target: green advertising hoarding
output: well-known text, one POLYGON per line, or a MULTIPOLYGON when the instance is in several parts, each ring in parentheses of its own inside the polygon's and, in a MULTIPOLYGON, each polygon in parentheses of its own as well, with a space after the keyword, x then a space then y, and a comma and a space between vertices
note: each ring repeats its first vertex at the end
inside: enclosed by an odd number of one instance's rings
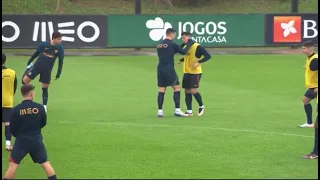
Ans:
POLYGON ((108 43, 109 47, 154 47, 160 41, 164 39, 165 35, 165 30, 168 28, 174 28, 177 32, 177 37, 175 40, 176 44, 181 42, 181 32, 188 31, 192 33, 194 40, 206 47, 249 46, 264 46, 264 15, 260 14, 230 15, 220 15, 215 15, 112 15, 108 16, 108 43))

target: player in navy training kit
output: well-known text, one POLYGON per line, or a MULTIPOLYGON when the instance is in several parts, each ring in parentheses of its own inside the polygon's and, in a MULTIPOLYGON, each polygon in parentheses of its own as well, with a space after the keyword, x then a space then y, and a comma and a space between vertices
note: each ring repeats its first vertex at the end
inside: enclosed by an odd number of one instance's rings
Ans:
POLYGON ((62 45, 61 46, 62 37, 61 33, 55 31, 52 35, 52 40, 50 41, 42 42, 37 49, 37 50, 32 56, 29 60, 27 64, 28 65, 23 78, 22 82, 23 84, 27 84, 29 83, 36 77, 40 74, 40 78, 39 80, 42 84, 42 92, 43 105, 46 111, 47 111, 48 94, 48 87, 50 83, 51 79, 51 72, 55 62, 55 61, 58 56, 59 60, 58 71, 56 75, 56 81, 60 76, 62 71, 64 55, 64 49, 62 45), (37 61, 33 64, 32 61, 38 57, 37 61))
POLYGON ((193 43, 191 39, 184 50, 183 48, 171 41, 176 37, 176 32, 173 28, 166 29, 166 38, 161 43, 157 45, 157 52, 159 60, 157 71, 158 85, 159 89, 158 98, 158 117, 162 117, 164 116, 162 108, 164 100, 164 96, 166 89, 166 87, 171 86, 174 92, 173 98, 175 103, 175 111, 174 116, 186 116, 180 109, 180 89, 178 77, 174 67, 174 54, 179 53, 183 55, 187 53, 190 46, 193 43))
POLYGON ((50 179, 57 179, 55 172, 47 158, 47 153, 45 147, 43 143, 43 137, 41 133, 41 129, 46 125, 47 119, 46 113, 44 107, 40 104, 33 102, 34 96, 34 86, 30 84, 21 86, 21 92, 23 99, 22 103, 13 108, 12 115, 10 121, 10 128, 13 135, 16 139, 9 159, 9 167, 6 172, 4 179, 13 179, 15 175, 16 170, 21 162, 28 153, 30 155, 34 163, 40 164, 46 173, 49 180, 50 179))

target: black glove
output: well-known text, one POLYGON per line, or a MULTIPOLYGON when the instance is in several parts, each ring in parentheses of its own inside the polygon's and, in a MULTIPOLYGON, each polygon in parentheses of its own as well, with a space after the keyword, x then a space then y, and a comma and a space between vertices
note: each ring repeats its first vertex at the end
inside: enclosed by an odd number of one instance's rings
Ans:
POLYGON ((58 80, 60 78, 61 74, 62 73, 57 73, 56 75, 56 79, 54 80, 58 80))

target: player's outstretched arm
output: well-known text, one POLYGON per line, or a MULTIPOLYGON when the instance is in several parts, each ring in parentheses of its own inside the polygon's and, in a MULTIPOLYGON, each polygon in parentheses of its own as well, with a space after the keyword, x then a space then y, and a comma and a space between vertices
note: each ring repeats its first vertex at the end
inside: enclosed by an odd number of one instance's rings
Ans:
POLYGON ((205 56, 200 60, 198 61, 199 63, 203 63, 211 59, 211 56, 207 50, 201 46, 198 46, 197 48, 197 52, 198 50, 202 56, 205 56))
POLYGON ((183 48, 180 46, 176 44, 174 44, 176 52, 177 52, 183 55, 187 54, 188 51, 191 46, 192 44, 193 46, 194 41, 190 39, 188 43, 187 43, 185 48, 183 48))
POLYGON ((62 72, 63 66, 64 54, 64 50, 62 46, 60 46, 60 48, 58 52, 59 53, 58 56, 59 60, 58 69, 56 76, 56 78, 57 80, 60 76, 62 72))
POLYGON ((33 61, 33 60, 37 58, 44 49, 45 47, 45 42, 42 42, 39 46, 36 51, 31 57, 28 62, 27 65, 30 65, 33 61))

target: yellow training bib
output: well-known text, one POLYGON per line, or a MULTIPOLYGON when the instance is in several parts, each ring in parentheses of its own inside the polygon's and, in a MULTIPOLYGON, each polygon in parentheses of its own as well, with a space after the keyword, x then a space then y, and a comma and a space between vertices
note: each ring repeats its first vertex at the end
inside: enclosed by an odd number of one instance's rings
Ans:
POLYGON ((9 108, 13 107, 14 89, 14 85, 15 77, 16 75, 14 70, 5 68, 2 68, 2 107, 6 107, 9 108))
POLYGON ((316 71, 311 71, 310 66, 310 65, 313 60, 318 58, 318 54, 314 54, 313 56, 307 59, 305 67, 305 86, 308 88, 314 88, 318 87, 318 70, 316 71))
POLYGON ((201 64, 196 68, 193 67, 193 64, 199 61, 201 59, 196 57, 196 53, 197 47, 201 44, 195 43, 189 48, 189 49, 187 53, 184 57, 183 70, 184 73, 195 74, 201 74, 202 72, 201 64))

